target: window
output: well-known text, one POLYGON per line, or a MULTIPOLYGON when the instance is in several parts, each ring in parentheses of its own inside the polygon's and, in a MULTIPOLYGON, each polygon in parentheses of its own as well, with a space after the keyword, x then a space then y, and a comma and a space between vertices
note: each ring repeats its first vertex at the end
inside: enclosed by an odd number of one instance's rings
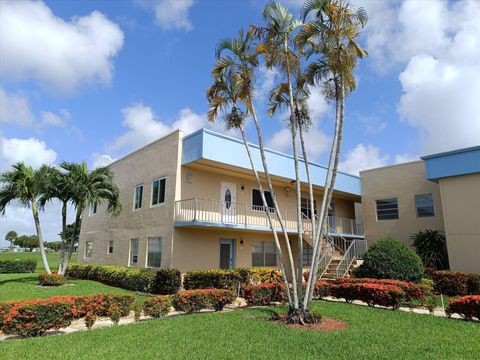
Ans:
POLYGON ((86 243, 85 252, 84 257, 88 257, 88 258, 92 257, 93 247, 93 242, 89 241, 87 242, 86 243))
POLYGON ((162 179, 158 179, 153 181, 152 184, 152 203, 151 201, 152 206, 155 205, 159 204, 164 203, 165 199, 165 190, 166 180, 167 179, 163 178, 162 179))
POLYGON ((160 267, 161 263, 162 238, 160 237, 154 237, 148 239, 148 248, 147 263, 147 267, 160 267))
POLYGON ((113 252, 114 241, 112 240, 111 239, 108 243, 108 254, 112 254, 113 252))
POLYGON ((269 241, 252 241, 252 266, 276 266, 276 255, 274 243, 269 241))
POLYGON ((93 201, 90 206, 90 215, 93 215, 97 213, 97 201, 93 201))
POLYGON ((139 209, 142 207, 143 191, 143 185, 138 185, 135 187, 134 202, 134 209, 139 209))
POLYGON ((399 219, 398 203, 397 198, 390 198, 392 199, 377 200, 376 202, 377 214, 377 220, 390 220, 399 219))
POLYGON ((434 209, 433 198, 432 194, 424 194, 422 195, 416 195, 415 198, 415 203, 416 207, 417 217, 431 217, 435 216, 434 209))
POLYGON ((137 239, 131 239, 130 244, 130 254, 129 265, 132 266, 136 266, 138 263, 138 256, 139 244, 139 240, 137 239))
MULTIPOLYGON (((301 198, 301 210, 304 215, 310 219, 312 218, 312 212, 310 204, 310 199, 308 198, 301 198)), ((315 199, 314 201, 314 214, 318 213, 317 212, 316 207, 317 209, 317 204, 315 199)))
MULTIPOLYGON (((260 192, 258 189, 252 189, 252 210, 263 211, 265 210, 263 204, 263 203, 260 192)), ((271 193, 268 191, 264 191, 266 201, 269 208, 274 209, 274 205, 271 193)))
POLYGON ((313 254, 313 247, 308 243, 304 241, 303 244, 303 266, 310 266, 312 262, 313 254))

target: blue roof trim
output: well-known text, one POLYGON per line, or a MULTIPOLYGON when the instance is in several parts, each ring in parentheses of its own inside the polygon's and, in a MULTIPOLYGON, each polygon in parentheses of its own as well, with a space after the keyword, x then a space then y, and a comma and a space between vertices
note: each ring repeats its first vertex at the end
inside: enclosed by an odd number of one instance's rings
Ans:
POLYGON ((425 161, 426 179, 434 181, 444 178, 469 174, 480 173, 480 146, 473 147, 451 151, 422 157, 421 159, 425 161))
MULTIPOLYGON (((201 129, 183 138, 183 145, 182 164, 184 165, 201 159, 205 159, 247 169, 251 169, 250 163, 244 147, 243 141, 205 129, 201 129)), ((265 149, 270 174, 290 179, 294 178, 293 156, 270 149, 265 149)), ((356 176, 338 171, 335 186, 335 190, 361 196, 360 178, 356 176)), ((314 163, 310 162, 310 168, 312 179, 314 185, 323 187, 325 182, 327 167, 314 163)), ((253 158, 256 166, 259 171, 263 169, 258 145, 250 143, 253 158)), ((300 165, 300 178, 302 182, 307 182, 306 174, 304 166, 300 165)))

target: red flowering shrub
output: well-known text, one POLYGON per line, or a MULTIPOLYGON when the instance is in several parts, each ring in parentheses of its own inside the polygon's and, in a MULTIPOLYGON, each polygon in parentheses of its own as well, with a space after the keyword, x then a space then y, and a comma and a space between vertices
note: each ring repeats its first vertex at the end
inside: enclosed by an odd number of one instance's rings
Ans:
POLYGON ((458 299, 451 299, 445 313, 449 316, 454 313, 457 313, 461 315, 466 319, 471 320, 475 318, 480 321, 480 295, 468 295, 470 296, 465 296, 458 299))
POLYGON ((145 315, 147 315, 156 318, 162 317, 168 314, 171 306, 169 296, 154 296, 146 299, 143 306, 144 311, 145 315))
POLYGON ((24 336, 37 336, 42 334, 49 329, 54 329, 68 326, 73 319, 77 319, 85 317, 111 316, 111 309, 113 305, 118 308, 118 311, 121 316, 125 316, 129 314, 130 306, 134 299, 132 295, 103 294, 98 295, 53 297, 53 298, 4 303, 0 304, 0 328, 6 334, 12 334, 24 336))
POLYGON ((96 320, 96 316, 94 315, 93 311, 90 310, 86 312, 84 320, 86 327, 90 330, 93 326, 96 320))
POLYGON ((282 284, 277 282, 270 283, 261 283, 254 285, 249 285, 245 287, 244 297, 248 305, 268 305, 273 302, 283 302, 284 296, 284 288, 282 284))
POLYGON ((345 283, 334 284, 330 286, 330 295, 337 298, 343 298, 348 302, 355 300, 359 300, 365 302, 370 306, 379 305, 386 306, 390 306, 395 309, 399 307, 405 296, 405 292, 399 287, 395 285, 387 285, 363 283, 353 283, 343 282, 345 283))
POLYGON ((202 289, 198 289, 196 290, 188 290, 180 291, 175 294, 171 297, 173 306, 177 311, 181 311, 189 313, 197 312, 208 307, 209 305, 208 298, 208 294, 202 289))
POLYGON ((65 283, 65 279, 63 275, 57 273, 53 273, 49 274, 44 272, 45 273, 41 273, 38 275, 39 283, 40 285, 45 286, 59 286, 64 284, 65 283))
POLYGON ((425 272, 428 277, 432 279, 434 283, 434 291, 443 294, 451 296, 480 295, 480 275, 467 273, 446 271, 437 271, 429 269, 425 272))
POLYGON ((5 317, 2 326, 2 331, 6 334, 12 334, 24 336, 24 337, 37 336, 42 334, 49 329, 56 329, 68 326, 77 315, 76 309, 74 303, 74 298, 70 297, 58 297, 56 298, 33 300, 22 302, 14 305, 5 317))
POLYGON ((173 307, 178 311, 183 311, 187 313, 199 312, 201 309, 212 308, 216 311, 221 311, 225 305, 232 303, 236 297, 234 291, 223 289, 197 289, 195 290, 187 290, 178 292, 171 297, 173 307))

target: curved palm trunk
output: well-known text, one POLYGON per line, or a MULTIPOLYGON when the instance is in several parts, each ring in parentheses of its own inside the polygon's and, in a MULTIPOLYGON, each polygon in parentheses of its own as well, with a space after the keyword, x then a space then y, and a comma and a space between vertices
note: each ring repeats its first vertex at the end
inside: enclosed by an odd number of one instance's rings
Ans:
POLYGON ((46 255, 45 250, 43 239, 40 222, 38 214, 38 210, 36 202, 36 199, 32 199, 32 204, 31 204, 33 216, 37 234, 38 239, 41 258, 43 264, 46 272, 51 275, 51 272, 46 255))
POLYGON ((258 138, 260 152, 268 187, 271 194, 274 205, 276 211, 277 219, 278 220, 285 239, 285 243, 287 250, 287 255, 289 260, 292 280, 293 303, 288 304, 294 308, 298 308, 298 301, 299 295, 297 291, 297 285, 295 269, 293 257, 290 244, 289 237, 284 224, 283 217, 281 216, 280 209, 277 202, 270 176, 264 150, 263 140, 259 123, 253 103, 252 99, 249 98, 252 115, 256 129, 258 138))
MULTIPOLYGON (((296 136, 297 138, 297 127, 295 119, 295 111, 291 78, 290 64, 288 55, 289 49, 287 36, 285 36, 284 42, 285 46, 285 50, 287 70, 287 75, 289 96, 290 110, 291 110, 290 119, 292 142, 294 162, 296 186, 296 194, 297 232, 298 250, 297 263, 297 274, 298 280, 297 287, 297 291, 301 299, 303 291, 303 286, 302 284, 303 276, 303 220, 301 210, 301 187, 299 171, 299 165, 297 143, 296 136)), ((299 307, 303 306, 302 305, 300 300, 299 307)))
POLYGON ((77 208, 74 229, 72 236, 71 243, 69 244, 67 256, 64 261, 64 271, 66 272, 72 256, 74 248, 74 244, 78 241, 78 237, 80 233, 82 222, 81 213, 82 215, 83 207, 82 207, 77 208))
POLYGON ((64 265, 65 254, 67 249, 66 239, 67 207, 67 203, 63 201, 62 208, 62 229, 61 242, 62 240, 61 246, 59 264, 58 273, 62 275, 64 275, 66 269, 64 265))
POLYGON ((322 204, 321 219, 319 222, 320 234, 317 233, 317 243, 314 250, 315 260, 316 260, 312 265, 309 276, 310 292, 306 294, 307 304, 311 301, 313 294, 313 287, 318 275, 318 263, 320 255, 320 246, 327 222, 328 214, 328 206, 331 201, 334 186, 340 158, 340 154, 343 137, 344 109, 345 105, 345 95, 343 79, 340 75, 340 83, 337 88, 338 94, 336 102, 336 124, 334 140, 332 146, 329 167, 330 179, 328 179, 328 173, 326 183, 329 181, 328 187, 325 191, 322 204))
MULTIPOLYGON (((305 144, 304 139, 303 126, 299 122, 298 126, 299 132, 299 136, 301 144, 302 153, 305 165, 305 169, 307 178, 309 195, 309 199, 311 215, 311 225, 312 229, 311 233, 312 245, 313 247, 313 242, 316 237, 316 221, 315 206, 312 181, 311 180, 310 171, 307 153, 305 144)), ((309 290, 309 283, 307 283, 306 294, 308 294, 309 290)), ((304 311, 306 308, 304 304, 304 311)), ((313 262, 313 256, 312 259, 313 262)))
POLYGON ((285 290, 286 290, 289 304, 292 303, 292 296, 289 287, 288 281, 285 270, 285 265, 283 256, 283 252, 281 248, 277 233, 274 226, 265 196, 262 184, 254 163, 253 160, 248 142, 247 141, 243 126, 240 126, 239 129, 242 135, 243 140, 251 166, 253 172, 258 186, 262 201, 269 224, 273 234, 277 253, 280 260, 280 269, 283 275, 285 290))

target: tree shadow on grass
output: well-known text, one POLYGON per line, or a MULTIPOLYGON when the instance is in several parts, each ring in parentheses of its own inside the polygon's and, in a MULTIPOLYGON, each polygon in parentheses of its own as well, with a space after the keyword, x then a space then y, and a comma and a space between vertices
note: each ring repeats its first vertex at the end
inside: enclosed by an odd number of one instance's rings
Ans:
POLYGON ((31 283, 33 282, 35 285, 38 281, 38 277, 37 276, 32 274, 31 276, 25 277, 13 278, 2 280, 0 280, 0 286, 9 283, 16 283, 20 284, 31 283))

